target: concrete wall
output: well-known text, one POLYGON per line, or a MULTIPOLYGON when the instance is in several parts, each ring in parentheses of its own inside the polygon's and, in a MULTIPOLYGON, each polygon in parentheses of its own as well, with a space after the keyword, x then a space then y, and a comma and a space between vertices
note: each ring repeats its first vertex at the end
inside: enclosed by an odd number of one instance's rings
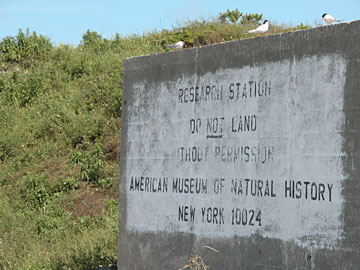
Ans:
POLYGON ((126 59, 124 73, 120 192, 118 269, 178 269, 185 265, 191 254, 199 254, 212 269, 360 269, 360 150, 360 20, 352 23, 318 28, 161 54, 126 59), (207 245, 219 251, 214 253, 207 245))

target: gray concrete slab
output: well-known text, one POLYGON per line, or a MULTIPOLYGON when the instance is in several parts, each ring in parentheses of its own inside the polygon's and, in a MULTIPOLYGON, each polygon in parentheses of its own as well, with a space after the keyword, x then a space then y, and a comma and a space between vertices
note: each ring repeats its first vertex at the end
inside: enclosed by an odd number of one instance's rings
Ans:
POLYGON ((126 59, 124 70, 120 189, 119 202, 119 234, 118 269, 178 269, 187 264, 190 254, 197 254, 213 269, 360 269, 360 180, 360 21, 238 41, 160 54, 126 59))

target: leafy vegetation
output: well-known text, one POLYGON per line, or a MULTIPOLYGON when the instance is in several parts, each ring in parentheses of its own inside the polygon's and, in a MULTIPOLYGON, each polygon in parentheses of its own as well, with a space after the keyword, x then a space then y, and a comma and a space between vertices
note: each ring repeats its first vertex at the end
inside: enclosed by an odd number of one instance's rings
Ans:
POLYGON ((248 24, 258 24, 263 18, 263 14, 245 14, 241 13, 238 9, 232 10, 228 10, 224 13, 220 13, 219 19, 222 24, 229 22, 236 24, 241 17, 240 25, 241 24, 243 25, 248 24))
MULTIPOLYGON (((117 203, 119 176, 119 158, 121 122, 122 80, 124 58, 168 51, 166 45, 182 39, 187 41, 187 46, 191 47, 247 38, 247 31, 257 25, 262 18, 261 14, 243 14, 237 10, 228 11, 217 18, 188 22, 169 30, 156 31, 147 34, 122 37, 117 34, 109 40, 88 29, 78 46, 60 45, 54 46, 48 38, 28 30, 19 32, 17 36, 4 38, 0 43, 0 269, 93 269, 98 265, 116 265, 117 235, 117 203)), ((307 28, 309 26, 287 27, 273 25, 268 34, 307 28)))

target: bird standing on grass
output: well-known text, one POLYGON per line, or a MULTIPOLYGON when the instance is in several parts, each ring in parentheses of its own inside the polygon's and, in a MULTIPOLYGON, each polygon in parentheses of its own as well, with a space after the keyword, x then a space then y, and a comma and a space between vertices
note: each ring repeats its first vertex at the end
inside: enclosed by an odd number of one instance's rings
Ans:
POLYGON ((267 32, 269 28, 269 25, 270 21, 266 20, 265 20, 262 25, 261 25, 255 29, 253 30, 248 31, 248 33, 259 33, 261 34, 267 32))
POLYGON ((335 19, 332 15, 325 13, 322 15, 322 19, 320 20, 324 20, 328 25, 331 25, 336 22, 341 22, 341 20, 339 20, 335 19))
POLYGON ((182 39, 181 41, 179 41, 173 44, 167 45, 167 47, 174 49, 179 49, 183 48, 183 47, 185 43, 182 39))

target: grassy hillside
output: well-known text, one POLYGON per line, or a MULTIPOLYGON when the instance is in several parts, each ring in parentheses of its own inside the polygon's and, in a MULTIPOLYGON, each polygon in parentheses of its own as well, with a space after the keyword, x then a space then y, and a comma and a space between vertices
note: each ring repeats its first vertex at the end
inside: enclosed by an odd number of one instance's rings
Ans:
MULTIPOLYGON (((117 203, 119 176, 119 160, 123 61, 128 57, 168 51, 165 45, 183 39, 188 41, 187 47, 211 44, 250 37, 246 31, 256 26, 261 17, 255 14, 242 16, 235 11, 228 11, 217 18, 206 21, 193 21, 169 30, 156 31, 147 34, 122 37, 117 34, 111 39, 102 38, 98 33, 89 31, 83 35, 81 43, 76 47, 65 45, 54 46, 48 38, 34 32, 20 31, 17 36, 4 38, 0 43, 0 269, 93 269, 99 265, 117 264, 117 203)), ((294 28, 289 28, 273 25, 268 34, 307 28, 304 24, 294 28)))

